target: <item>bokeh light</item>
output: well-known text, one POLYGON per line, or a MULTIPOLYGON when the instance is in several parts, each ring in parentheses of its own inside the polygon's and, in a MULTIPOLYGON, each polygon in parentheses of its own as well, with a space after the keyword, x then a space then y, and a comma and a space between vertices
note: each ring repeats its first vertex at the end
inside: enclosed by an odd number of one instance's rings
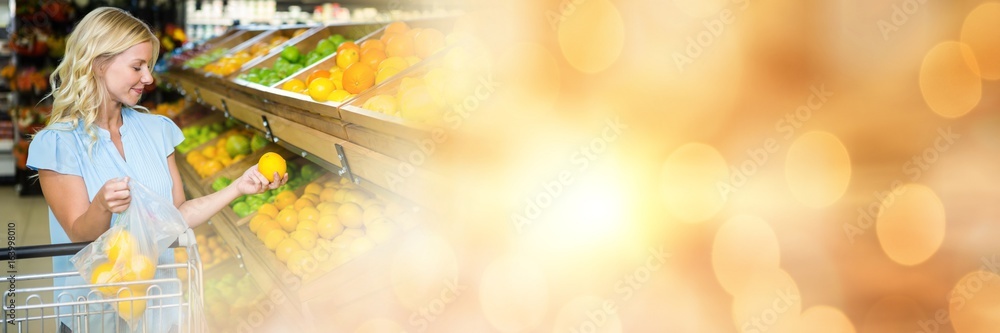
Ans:
POLYGON ((916 265, 925 261, 939 249, 945 237, 946 223, 945 209, 940 199, 933 190, 923 185, 915 184, 906 184, 899 190, 900 194, 889 194, 881 203, 881 213, 878 217, 876 224, 877 235, 882 248, 890 259, 902 265, 916 265))
POLYGON ((479 297, 483 313, 496 330, 503 332, 520 332, 534 330, 547 315, 549 307, 549 286, 545 275, 534 261, 520 256, 508 255, 497 259, 484 269, 479 287, 479 297))
POLYGON ((422 231, 413 234, 397 249, 393 258, 390 275, 394 294, 401 305, 411 310, 428 306, 432 300, 440 295, 442 290, 450 283, 455 283, 458 277, 458 265, 455 253, 447 240, 440 236, 429 232, 422 231))
POLYGON ((755 216, 739 215, 731 218, 719 228, 714 239, 712 249, 712 265, 716 278, 727 293, 732 294, 744 288, 748 282, 747 277, 779 268, 780 260, 780 252, 779 245, 776 235, 767 222, 755 216))
POLYGON ((977 64, 977 60, 969 46, 962 43, 952 41, 938 44, 925 55, 920 72, 920 88, 925 101, 932 111, 946 118, 954 118, 962 116, 969 112, 978 105, 982 97, 982 81, 979 75, 980 70, 977 64))
POLYGON ((841 197, 846 189, 850 180, 851 172, 851 163, 849 154, 841 141, 834 135, 827 132, 813 131, 802 135, 792 143, 788 150, 785 168, 787 184, 795 198, 807 206, 817 208, 828 206, 841 197))
POLYGON ((972 70, 978 69, 983 79, 994 80, 1000 79, 1000 30, 997 25, 1000 20, 1000 3, 994 2, 987 2, 980 5, 968 14, 962 27, 961 36, 961 42, 967 45, 975 55, 975 66, 969 65, 972 70))
POLYGON ((747 332, 755 330, 763 332, 795 332, 799 324, 802 307, 802 296, 795 281, 787 272, 777 268, 746 276, 747 281, 742 288, 733 295, 732 308, 732 317, 736 330, 742 332, 747 332))
POLYGON ((708 145, 700 143, 690 143, 677 148, 667 159, 662 167, 660 182, 664 201, 668 212, 675 217, 685 222, 692 223, 700 222, 710 218, 720 211, 725 203, 725 199, 718 188, 719 184, 729 181, 729 172, 725 160, 716 149, 708 145))
POLYGON ((978 333, 995 332, 1000 325, 1000 276, 995 272, 980 270, 966 275, 956 283, 949 296, 949 313, 951 321, 956 333, 978 333))
POLYGON ((693 17, 700 18, 708 17, 717 13, 728 5, 730 1, 724 0, 673 0, 673 4, 684 13, 693 17))
POLYGON ((828 333, 855 333, 856 331, 849 318, 840 310, 836 308, 828 306, 813 306, 806 310, 801 314, 801 318, 799 332, 828 333))
POLYGON ((868 310, 860 327, 859 333, 906 333, 921 332, 923 329, 919 326, 919 322, 929 317, 926 314, 914 300, 910 298, 902 296, 886 296, 874 303, 868 310))
POLYGON ((581 296, 571 300, 560 309, 555 318, 555 322, 552 333, 578 332, 611 333, 623 333, 621 320, 617 313, 617 306, 613 301, 594 296, 581 296))
POLYGON ((567 61, 576 69, 585 73, 596 73, 604 70, 616 62, 621 54, 625 38, 625 26, 619 11, 613 2, 606 0, 587 0, 575 6, 573 11, 565 14, 563 21, 558 25, 558 41, 563 54, 567 61))
POLYGON ((356 333, 398 333, 407 331, 405 327, 394 321, 382 318, 378 318, 374 319, 371 319, 365 322, 354 331, 356 333))

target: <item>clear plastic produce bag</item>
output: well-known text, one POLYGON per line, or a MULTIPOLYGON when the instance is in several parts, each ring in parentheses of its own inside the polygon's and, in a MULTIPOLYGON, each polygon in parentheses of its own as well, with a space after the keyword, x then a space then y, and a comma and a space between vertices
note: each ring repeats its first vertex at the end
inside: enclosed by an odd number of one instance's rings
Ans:
POLYGON ((69 260, 88 283, 99 285, 94 288, 105 299, 123 299, 112 303, 119 316, 123 319, 134 329, 146 308, 145 295, 150 284, 146 282, 154 278, 159 257, 188 227, 180 213, 171 201, 156 194, 133 179, 129 181, 131 200, 130 205, 124 212, 120 213, 110 229, 84 248, 69 260))

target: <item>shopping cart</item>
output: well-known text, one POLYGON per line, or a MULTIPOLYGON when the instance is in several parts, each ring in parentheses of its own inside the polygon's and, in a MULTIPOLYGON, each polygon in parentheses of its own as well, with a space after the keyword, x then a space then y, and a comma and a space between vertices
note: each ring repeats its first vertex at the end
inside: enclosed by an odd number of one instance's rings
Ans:
MULTIPOLYGON (((31 280, 49 280, 80 275, 77 271, 14 276, 13 283, 9 276, 3 277, 3 327, 2 332, 60 332, 60 319, 72 321, 77 324, 74 333, 94 331, 96 326, 100 332, 130 331, 128 327, 106 327, 106 319, 113 316, 112 324, 125 324, 117 318, 118 312, 103 305, 117 303, 120 310, 123 303, 129 308, 145 303, 145 310, 135 330, 140 332, 161 331, 163 327, 155 327, 156 323, 164 323, 163 318, 177 318, 177 332, 206 332, 205 323, 202 317, 203 303, 202 268, 193 230, 188 229, 170 248, 182 247, 187 249, 188 259, 186 263, 161 264, 156 267, 158 271, 180 271, 175 277, 139 281, 28 288, 18 288, 16 283, 31 280), (107 297, 102 295, 98 288, 116 290, 118 295, 107 297), (132 293, 130 289, 146 288, 146 294, 132 293), (54 300, 47 303, 42 295, 50 292, 54 300), (16 298, 20 298, 24 301, 17 305, 16 298)), ((9 261, 13 253, 15 260, 70 255, 74 255, 90 243, 80 243, 18 247, 9 252, 0 253, 0 260, 9 261)))

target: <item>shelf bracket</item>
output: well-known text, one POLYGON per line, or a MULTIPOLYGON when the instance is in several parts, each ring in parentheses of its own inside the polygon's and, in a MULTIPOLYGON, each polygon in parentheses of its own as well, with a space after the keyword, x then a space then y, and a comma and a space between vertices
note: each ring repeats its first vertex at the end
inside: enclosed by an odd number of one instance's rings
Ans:
POLYGON ((232 118, 231 117, 231 115, 229 111, 228 106, 225 99, 221 99, 222 108, 223 108, 224 117, 228 119, 232 118))
POLYGON ((360 184, 360 178, 354 176, 352 172, 345 153, 342 146, 339 144, 334 144, 341 164, 341 168, 338 172, 338 175, 342 177, 346 177, 355 184, 360 184))
POLYGON ((276 143, 280 140, 275 136, 274 136, 269 124, 269 122, 266 116, 267 115, 261 115, 262 119, 262 126, 265 132, 265 137, 270 141, 276 143))
POLYGON ((204 104, 204 102, 201 95, 199 87, 195 87, 196 102, 199 104, 204 104))

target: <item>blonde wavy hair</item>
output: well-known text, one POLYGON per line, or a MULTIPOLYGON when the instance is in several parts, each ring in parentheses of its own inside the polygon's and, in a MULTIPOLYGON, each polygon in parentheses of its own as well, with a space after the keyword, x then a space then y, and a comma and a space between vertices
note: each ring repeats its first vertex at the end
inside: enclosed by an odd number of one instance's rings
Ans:
MULTIPOLYGON (((146 24, 125 11, 114 7, 103 7, 94 10, 84 17, 67 39, 65 56, 50 77, 50 83, 52 90, 48 96, 53 98, 51 114, 47 128, 56 123, 68 123, 72 125, 71 129, 79 125, 77 121, 82 121, 85 130, 90 136, 92 140, 88 150, 96 143, 97 133, 93 125, 98 115, 100 106, 111 98, 102 80, 96 73, 95 69, 106 65, 116 56, 138 44, 150 42, 152 46, 152 59, 147 65, 151 70, 157 60, 159 49, 159 41, 146 24)), ((145 108, 138 106, 131 106, 141 111, 148 112, 145 108)))

